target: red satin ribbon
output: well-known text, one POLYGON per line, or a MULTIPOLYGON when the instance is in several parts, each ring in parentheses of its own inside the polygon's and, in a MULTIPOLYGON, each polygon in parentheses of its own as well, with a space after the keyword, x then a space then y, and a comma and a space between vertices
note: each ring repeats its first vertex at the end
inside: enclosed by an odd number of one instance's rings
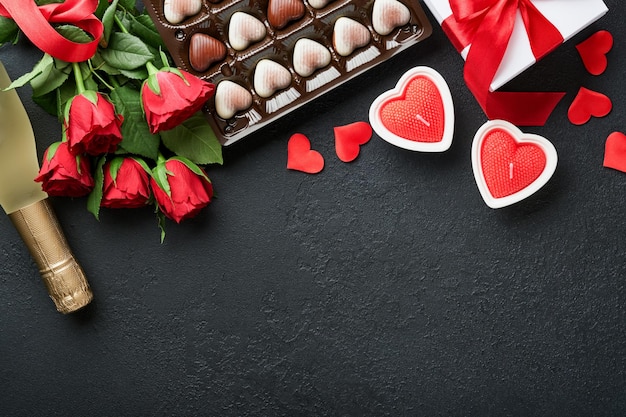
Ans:
POLYGON ((464 69, 464 76, 466 83, 487 115, 491 119, 503 119, 518 125, 533 126, 544 125, 554 108, 565 94, 561 92, 490 92, 490 86, 503 58, 514 27, 517 11, 520 11, 530 42, 531 49, 536 59, 543 57, 563 42, 563 37, 556 27, 528 0, 450 0, 452 15, 443 21, 442 28, 450 39, 457 50, 461 51, 471 43, 464 69))
POLYGON ((33 0, 0 0, 0 15, 13 19, 23 32, 38 48, 54 57, 67 62, 80 62, 91 58, 95 53, 100 39, 103 33, 103 27, 101 21, 93 14, 98 5, 98 0, 67 0, 62 3, 54 3, 37 6, 33 0), (51 25, 53 23, 61 23, 74 25, 82 29, 94 39, 87 43, 80 43, 74 42, 60 35, 51 25))

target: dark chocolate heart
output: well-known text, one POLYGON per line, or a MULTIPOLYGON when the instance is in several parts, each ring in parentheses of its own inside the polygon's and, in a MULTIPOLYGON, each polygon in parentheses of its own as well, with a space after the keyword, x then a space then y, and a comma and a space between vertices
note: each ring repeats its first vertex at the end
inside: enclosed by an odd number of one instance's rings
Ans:
POLYGON ((189 51, 189 57, 190 63, 193 69, 200 72, 205 71, 214 63, 223 60, 226 55, 226 47, 223 42, 216 39, 209 35, 201 33, 197 33, 191 36, 189 51))

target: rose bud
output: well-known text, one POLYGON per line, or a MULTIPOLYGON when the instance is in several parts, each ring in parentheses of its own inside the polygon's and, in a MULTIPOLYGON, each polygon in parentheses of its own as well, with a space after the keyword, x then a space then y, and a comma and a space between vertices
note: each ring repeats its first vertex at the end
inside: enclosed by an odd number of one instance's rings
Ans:
POLYGON ((88 158, 78 155, 74 155, 69 151, 68 142, 57 142, 48 147, 43 156, 42 166, 35 181, 42 183, 42 189, 51 196, 81 197, 90 193, 94 186, 94 182, 90 170, 90 162, 88 158))
POLYGON ((207 100, 213 95, 215 88, 213 84, 205 81, 187 72, 172 68, 158 70, 151 64, 147 66, 151 74, 142 86, 141 93, 142 104, 147 121, 153 134, 165 130, 169 130, 179 125, 201 109, 207 100))
POLYGON ((213 187, 205 172, 192 162, 180 157, 176 157, 165 161, 160 161, 155 168, 150 181, 153 193, 159 208, 167 217, 179 223, 184 219, 194 217, 201 209, 209 204, 213 196, 213 187))
POLYGON ((69 104, 69 109, 66 113, 65 123, 70 151, 76 155, 84 153, 95 155, 114 152, 122 139, 120 127, 124 118, 115 112, 114 105, 100 93, 92 91, 86 91, 74 97, 69 104))
POLYGON ((138 208, 146 205, 150 197, 149 179, 149 175, 145 167, 134 158, 126 157, 118 157, 106 163, 103 169, 103 192, 101 202, 101 207, 116 208, 138 208))

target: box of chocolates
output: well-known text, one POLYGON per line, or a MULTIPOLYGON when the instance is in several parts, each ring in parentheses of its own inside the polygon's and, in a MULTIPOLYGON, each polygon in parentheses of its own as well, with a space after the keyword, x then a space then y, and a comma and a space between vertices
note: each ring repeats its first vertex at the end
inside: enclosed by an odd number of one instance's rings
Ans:
POLYGON ((153 19, 177 66, 216 85, 215 96, 207 103, 206 114, 216 134, 224 145, 229 145, 363 72, 429 36, 432 28, 423 10, 416 0, 143 0, 147 10, 153 19))

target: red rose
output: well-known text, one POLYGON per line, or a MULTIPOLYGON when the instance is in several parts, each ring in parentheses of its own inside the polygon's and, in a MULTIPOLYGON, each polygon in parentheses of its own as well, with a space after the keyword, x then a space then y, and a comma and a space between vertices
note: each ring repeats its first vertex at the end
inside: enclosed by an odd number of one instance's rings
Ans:
POLYGON ((150 130, 154 134, 160 131, 172 129, 180 124, 199 111, 208 99, 213 95, 215 88, 213 84, 200 79, 185 71, 173 70, 162 70, 150 75, 149 79, 143 84, 141 92, 142 103, 150 130))
POLYGON ((70 151, 76 155, 84 153, 95 155, 114 152, 122 139, 120 127, 123 120, 121 115, 116 114, 113 104, 101 94, 91 91, 73 97, 65 122, 70 151))
POLYGON ((141 164, 133 158, 116 158, 105 164, 103 170, 103 191, 101 203, 101 207, 116 208, 134 208, 141 207, 146 205, 150 197, 149 178, 148 174, 141 164))
POLYGON ((34 180, 42 183, 42 189, 52 196, 80 197, 89 194, 94 186, 94 181, 91 175, 89 159, 81 156, 70 153, 67 142, 58 142, 51 145, 44 153, 42 165, 39 174, 34 180))
POLYGON ((150 181, 154 196, 161 211, 168 217, 178 223, 187 218, 194 217, 201 209, 209 204, 213 195, 213 187, 203 170, 194 165, 190 167, 179 159, 173 158, 161 164, 158 164, 150 181), (163 179, 167 184, 162 183, 163 179))

